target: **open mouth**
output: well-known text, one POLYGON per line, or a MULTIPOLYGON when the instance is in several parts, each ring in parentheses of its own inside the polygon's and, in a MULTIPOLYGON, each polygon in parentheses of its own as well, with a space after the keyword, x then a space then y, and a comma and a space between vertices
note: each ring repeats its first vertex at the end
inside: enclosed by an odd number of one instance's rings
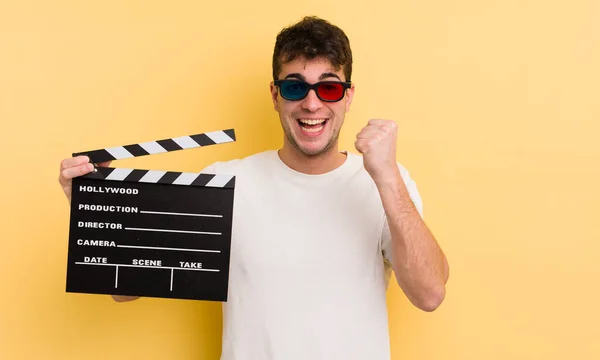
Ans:
POLYGON ((315 135, 321 132, 324 128, 328 120, 327 118, 322 118, 324 119, 299 119, 297 120, 303 132, 313 135, 315 135))

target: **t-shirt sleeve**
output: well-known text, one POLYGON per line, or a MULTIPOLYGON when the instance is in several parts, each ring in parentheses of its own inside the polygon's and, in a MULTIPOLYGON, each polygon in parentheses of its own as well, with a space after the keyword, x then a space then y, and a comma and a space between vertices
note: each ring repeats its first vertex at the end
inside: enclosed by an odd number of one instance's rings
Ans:
MULTIPOLYGON (((399 164, 400 173, 407 189, 410 197, 414 204, 419 214, 423 219, 423 203, 415 181, 411 177, 406 168, 399 164)), ((391 235, 387 218, 384 212, 383 217, 383 226, 381 240, 382 251, 386 267, 391 268, 392 261, 391 242, 391 235)))

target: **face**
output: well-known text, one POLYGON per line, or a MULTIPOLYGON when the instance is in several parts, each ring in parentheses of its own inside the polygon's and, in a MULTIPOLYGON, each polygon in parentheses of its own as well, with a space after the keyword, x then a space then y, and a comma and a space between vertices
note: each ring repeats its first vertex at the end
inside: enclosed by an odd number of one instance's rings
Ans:
MULTIPOLYGON (((349 109, 354 91, 354 86, 346 90, 343 99, 337 102, 326 102, 319 99, 314 89, 309 91, 306 97, 297 101, 292 101, 284 99, 279 92, 279 88, 271 82, 271 92, 275 110, 278 112, 285 136, 284 146, 288 146, 304 155, 311 156, 319 155, 331 151, 337 151, 337 142, 340 130, 344 121, 345 114, 349 109)), ((297 59, 292 62, 283 64, 278 79, 284 79, 303 80, 311 84, 321 81, 346 81, 343 73, 343 69, 335 70, 328 60, 317 59, 311 60, 297 59)))

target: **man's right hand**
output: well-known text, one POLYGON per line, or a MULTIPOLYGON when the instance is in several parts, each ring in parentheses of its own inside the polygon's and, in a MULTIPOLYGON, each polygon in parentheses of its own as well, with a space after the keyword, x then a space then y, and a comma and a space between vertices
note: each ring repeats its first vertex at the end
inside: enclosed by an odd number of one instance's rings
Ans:
MULTIPOLYGON (((61 162, 60 167, 59 182, 70 204, 71 201, 72 187, 72 179, 76 177, 85 175, 93 171, 94 167, 87 156, 79 156, 75 157, 67 158, 61 162)), ((112 295, 113 299, 118 302, 125 302, 135 300, 141 297, 137 296, 128 296, 112 295)), ((104 167, 110 165, 111 161, 100 163, 98 165, 104 167)))
MULTIPOLYGON (((87 156, 76 156, 78 157, 65 158, 60 165, 60 174, 58 180, 70 204, 71 201, 72 185, 72 179, 89 173, 94 170, 94 165, 92 164, 87 156)), ((99 163, 98 166, 108 166, 112 161, 99 163)))

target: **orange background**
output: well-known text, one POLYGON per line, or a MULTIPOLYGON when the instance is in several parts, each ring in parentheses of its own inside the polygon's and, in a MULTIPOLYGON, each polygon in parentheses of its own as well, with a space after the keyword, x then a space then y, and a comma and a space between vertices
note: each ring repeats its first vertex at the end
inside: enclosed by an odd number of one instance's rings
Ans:
POLYGON ((0 2, 0 118, 2 123, 1 236, 0 359, 128 359, 135 355, 145 359, 218 359, 220 346, 221 316, 219 303, 158 299, 146 299, 119 305, 106 296, 66 294, 65 284, 69 208, 57 181, 59 162, 73 152, 235 127, 238 137, 237 143, 116 162, 115 166, 195 172, 216 160, 228 160, 280 145, 282 136, 269 96, 272 48, 277 31, 306 15, 317 14, 341 26, 350 36, 355 58, 356 95, 341 138, 341 148, 353 149, 353 138, 370 117, 397 119, 400 129, 398 157, 418 183, 425 205, 425 217, 450 259, 451 273, 446 302, 434 313, 423 313, 411 307, 396 285, 389 290, 390 324, 393 360, 599 359, 600 197, 600 1, 386 1, 350 2, 314 0, 292 3, 259 0, 251 2, 145 1, 36 1, 0 2))

